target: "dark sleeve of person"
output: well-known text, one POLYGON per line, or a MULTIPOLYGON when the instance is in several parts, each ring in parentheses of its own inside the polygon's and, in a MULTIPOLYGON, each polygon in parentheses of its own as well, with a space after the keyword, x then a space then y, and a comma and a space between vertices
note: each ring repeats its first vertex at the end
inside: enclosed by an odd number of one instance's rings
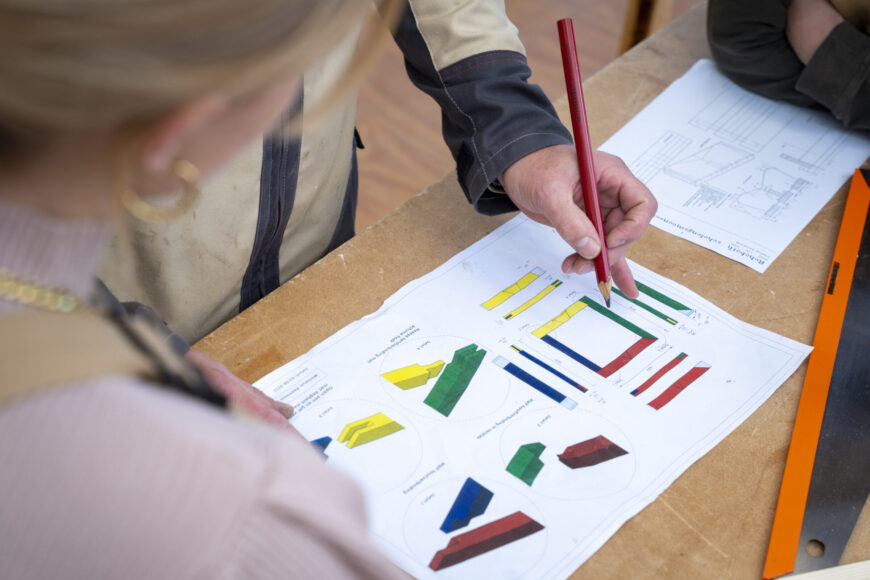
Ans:
POLYGON ((844 21, 834 29, 816 51, 797 81, 796 88, 799 92, 809 97, 826 108, 847 127, 870 130, 870 36, 864 34, 848 22, 844 21))
POLYGON ((707 24, 708 40, 712 55, 720 71, 740 86, 767 97, 786 101, 799 106, 811 106, 816 103, 812 98, 797 90, 796 85, 804 67, 792 49, 786 35, 788 3, 783 0, 710 0, 708 4, 707 24))
MULTIPOLYGON (((531 73, 524 55, 514 50, 485 50, 451 63, 439 70, 418 25, 413 12, 410 8, 405 11, 394 36, 404 55, 407 71, 413 83, 436 100, 442 111, 442 134, 456 162, 459 182, 468 199, 479 212, 490 215, 517 210, 506 194, 494 192, 498 178, 511 164, 530 153, 552 145, 572 143, 570 134, 560 121, 549 100, 538 86, 527 82, 531 73)), ((484 27, 477 31, 474 23, 465 22, 456 42, 464 42, 471 34, 486 35, 484 27)))
POLYGON ((846 21, 838 26, 821 45, 807 67, 797 58, 786 36, 786 26, 789 2, 785 0, 709 0, 707 22, 708 40, 712 54, 720 70, 733 81, 747 89, 767 97, 785 101, 796 105, 826 108, 847 127, 867 129, 870 125, 870 39, 846 21))

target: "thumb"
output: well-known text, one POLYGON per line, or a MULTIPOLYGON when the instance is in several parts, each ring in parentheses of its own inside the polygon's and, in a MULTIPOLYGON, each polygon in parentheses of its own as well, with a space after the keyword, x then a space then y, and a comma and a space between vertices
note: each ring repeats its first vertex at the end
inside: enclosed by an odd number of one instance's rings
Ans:
POLYGON ((551 224, 565 241, 583 258, 589 260, 594 258, 600 253, 601 243, 593 225, 583 211, 573 200, 570 196, 560 196, 557 202, 552 204, 548 217, 551 224))

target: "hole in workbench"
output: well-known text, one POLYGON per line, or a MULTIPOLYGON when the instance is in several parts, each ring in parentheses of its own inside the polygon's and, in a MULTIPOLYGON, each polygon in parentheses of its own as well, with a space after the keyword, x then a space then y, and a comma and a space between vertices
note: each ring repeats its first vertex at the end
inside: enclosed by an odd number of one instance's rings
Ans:
POLYGON ((825 549, 825 544, 818 540, 813 539, 807 542, 807 553, 812 557, 816 558, 820 558, 824 555, 825 549))

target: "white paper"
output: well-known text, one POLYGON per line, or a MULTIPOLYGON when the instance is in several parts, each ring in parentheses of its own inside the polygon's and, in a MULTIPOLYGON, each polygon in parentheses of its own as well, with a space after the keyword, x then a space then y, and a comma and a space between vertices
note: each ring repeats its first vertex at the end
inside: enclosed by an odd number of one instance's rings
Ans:
POLYGON ((710 60, 700 60, 600 148, 623 158, 633 172, 649 187, 659 202, 659 210, 651 224, 762 272, 767 268, 870 155, 870 136, 846 130, 829 114, 760 97, 742 89, 720 74, 710 60))
MULTIPOLYGON (((309 440, 331 438, 325 449, 329 464, 351 475, 366 491, 375 539, 394 561, 419 578, 566 578, 629 519, 752 413, 802 363, 810 348, 735 319, 691 291, 640 266, 632 265, 636 278, 648 288, 640 297, 646 309, 616 294, 611 307, 619 322, 604 315, 594 276, 564 276, 559 263, 571 251, 553 230, 519 216, 426 276, 404 286, 375 313, 353 323, 296 360, 262 378, 256 386, 297 408, 292 422, 309 440), (450 363, 456 351, 472 344, 487 351, 466 389, 447 417, 425 403, 448 368, 419 386, 403 390, 380 375, 414 364, 450 363), (451 539, 520 511, 544 528, 436 572, 427 567, 451 539), (465 526, 445 533, 440 528, 468 477, 493 494, 485 509, 465 526), (543 443, 538 473, 527 483, 506 470, 522 445, 543 443), (374 440, 351 447, 337 440, 346 426, 367 418, 374 440), (507 371, 513 364, 558 392, 548 397, 507 371), (540 337, 534 333, 567 311, 578 311, 540 337), (544 338, 590 360, 587 366, 564 354, 544 338), (506 301, 489 309, 481 305, 508 288, 506 301), (573 467, 557 458, 575 444, 583 443, 572 456, 573 467), (620 367, 620 354, 633 347, 640 352, 620 367), (686 387, 658 409, 651 406, 682 386, 686 387), (589 453, 600 435, 606 438, 603 451, 589 453), (556 373, 526 357, 512 346, 532 355, 556 373), (636 396, 631 393, 649 381, 653 383, 636 396), (522 289, 513 285, 523 279, 532 281, 522 289), (568 383, 566 378, 588 389, 585 393, 568 383), (600 462, 584 467, 575 462, 600 462)), ((535 471, 534 461, 525 461, 516 472, 535 471)))

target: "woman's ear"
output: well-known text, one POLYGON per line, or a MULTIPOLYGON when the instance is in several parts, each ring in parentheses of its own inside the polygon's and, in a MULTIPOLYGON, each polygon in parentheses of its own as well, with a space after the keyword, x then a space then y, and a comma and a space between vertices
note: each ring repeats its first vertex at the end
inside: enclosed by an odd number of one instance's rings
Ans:
POLYGON ((138 159, 141 169, 145 174, 164 175, 168 173, 172 164, 182 153, 188 144, 197 141, 198 132, 227 110, 228 100, 221 95, 211 95, 197 100, 172 113, 153 124, 144 134, 138 159))

